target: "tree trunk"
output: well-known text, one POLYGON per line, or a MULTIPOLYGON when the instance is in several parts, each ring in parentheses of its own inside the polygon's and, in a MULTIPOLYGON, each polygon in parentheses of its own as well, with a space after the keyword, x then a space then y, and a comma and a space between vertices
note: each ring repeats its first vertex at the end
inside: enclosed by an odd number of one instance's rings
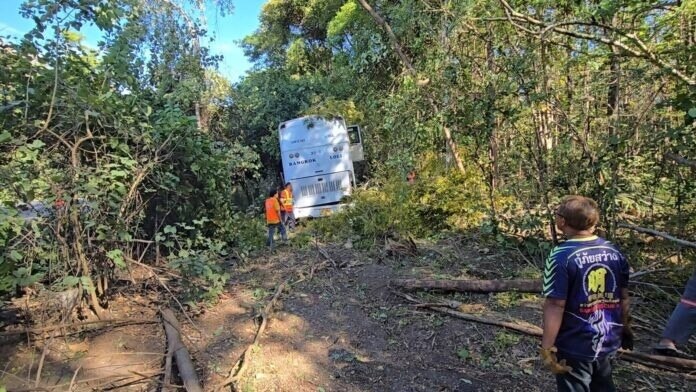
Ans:
MULTIPOLYGON (((375 21, 386 33, 395 51, 408 72, 412 77, 417 78, 417 73, 411 61, 405 53, 402 48, 389 24, 364 0, 357 0, 360 4, 371 16, 375 21)), ((456 144, 452 137, 451 131, 449 127, 443 124, 443 130, 445 141, 455 160, 456 165, 461 173, 465 175, 465 168, 456 144)), ((427 99, 434 113, 439 112, 439 109, 431 93, 427 92, 427 99)))

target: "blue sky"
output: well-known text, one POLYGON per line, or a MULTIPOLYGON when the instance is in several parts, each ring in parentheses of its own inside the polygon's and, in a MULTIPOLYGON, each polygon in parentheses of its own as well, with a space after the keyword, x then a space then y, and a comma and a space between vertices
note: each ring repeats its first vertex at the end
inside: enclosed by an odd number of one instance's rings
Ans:
MULTIPOLYGON (((258 25, 258 17, 265 0, 236 0, 234 4, 234 13, 223 18, 211 10, 207 18, 209 35, 215 36, 215 41, 209 45, 213 53, 225 56, 219 66, 219 71, 234 83, 252 66, 245 57, 242 50, 236 42, 257 29, 258 25)), ((0 35, 22 35, 31 29, 34 25, 33 21, 21 17, 18 12, 23 0, 0 0, 0 35)), ((88 26, 83 28, 81 32, 85 37, 86 45, 95 46, 100 37, 99 29, 88 26)))

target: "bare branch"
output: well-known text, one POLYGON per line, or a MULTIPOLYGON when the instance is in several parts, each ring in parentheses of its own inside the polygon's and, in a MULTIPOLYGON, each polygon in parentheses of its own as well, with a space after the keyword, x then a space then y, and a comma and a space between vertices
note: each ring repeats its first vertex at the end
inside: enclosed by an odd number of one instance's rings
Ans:
POLYGON ((509 14, 509 19, 515 26, 528 33, 532 31, 511 21, 523 22, 538 27, 542 30, 542 35, 550 31, 572 37, 582 39, 599 42, 620 49, 634 57, 646 59, 653 64, 666 71, 688 85, 692 87, 696 86, 696 80, 674 66, 659 57, 652 51, 647 46, 639 37, 632 33, 626 33, 614 27, 596 23, 581 22, 577 21, 571 22, 563 22, 556 24, 549 25, 532 17, 518 12, 513 9, 506 0, 500 0, 503 6, 506 15, 509 14), (632 47, 620 40, 570 30, 560 27, 565 25, 580 25, 591 26, 608 29, 632 41, 638 48, 632 47))
POLYGON ((618 226, 619 227, 630 229, 638 232, 660 237, 676 243, 683 246, 687 247, 696 248, 696 242, 689 241, 677 238, 669 234, 652 229, 640 227, 632 224, 626 223, 619 223, 618 226))

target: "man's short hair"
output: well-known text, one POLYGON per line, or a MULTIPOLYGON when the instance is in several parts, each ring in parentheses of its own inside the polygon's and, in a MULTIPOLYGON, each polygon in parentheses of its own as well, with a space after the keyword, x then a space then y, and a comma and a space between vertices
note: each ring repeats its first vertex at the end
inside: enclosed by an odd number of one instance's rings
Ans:
POLYGON ((286 184, 285 182, 285 186, 287 189, 287 187, 292 185, 291 182, 287 182, 286 184))
POLYGON ((277 190, 276 188, 271 188, 269 191, 269 197, 272 197, 276 195, 278 191, 277 190))
POLYGON ((576 230, 586 230, 595 226, 599 221, 599 209, 597 203, 592 199, 587 197, 576 195, 567 196, 562 200, 555 213, 564 219, 567 225, 576 230))

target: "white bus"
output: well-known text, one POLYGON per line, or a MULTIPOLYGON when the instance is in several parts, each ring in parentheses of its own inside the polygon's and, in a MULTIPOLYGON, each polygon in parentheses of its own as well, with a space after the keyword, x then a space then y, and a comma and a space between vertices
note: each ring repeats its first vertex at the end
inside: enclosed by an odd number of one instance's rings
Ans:
MULTIPOLYGON (((341 199, 350 194, 355 184, 353 161, 351 157, 351 146, 360 142, 359 128, 351 129, 356 135, 350 135, 344 120, 340 118, 326 118, 318 116, 308 116, 283 122, 279 126, 279 139, 284 181, 291 183, 293 187, 294 213, 296 218, 319 217, 337 211, 341 206, 341 199), (351 144, 351 139, 357 141, 351 144)), ((360 156, 355 159, 362 160, 362 146, 352 146, 360 151, 360 156)))

